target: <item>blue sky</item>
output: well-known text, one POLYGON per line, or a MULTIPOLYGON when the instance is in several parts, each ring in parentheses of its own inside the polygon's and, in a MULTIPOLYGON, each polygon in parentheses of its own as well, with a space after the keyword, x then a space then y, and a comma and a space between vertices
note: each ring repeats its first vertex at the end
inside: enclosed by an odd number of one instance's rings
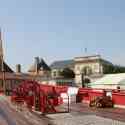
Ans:
POLYGON ((44 58, 48 64, 49 64, 55 60, 69 59, 78 56, 85 56, 84 48, 88 48, 88 54, 101 54, 105 58, 113 62, 118 64, 125 65, 125 10, 124 6, 125 4, 125 0, 0 0, 0 25, 2 29, 3 34, 3 38, 5 50, 5 58, 9 65, 14 68, 16 64, 21 63, 26 72, 28 68, 31 63, 32 63, 35 56, 39 56, 44 58))

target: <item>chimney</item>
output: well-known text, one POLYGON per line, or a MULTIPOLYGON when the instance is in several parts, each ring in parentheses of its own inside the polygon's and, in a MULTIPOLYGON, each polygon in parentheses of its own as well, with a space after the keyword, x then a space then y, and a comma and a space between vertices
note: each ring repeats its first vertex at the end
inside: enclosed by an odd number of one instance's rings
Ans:
POLYGON ((39 63, 40 62, 39 57, 35 57, 35 63, 36 73, 38 73, 38 69, 39 63))
POLYGON ((16 66, 16 73, 21 73, 21 66, 22 65, 18 64, 16 66))

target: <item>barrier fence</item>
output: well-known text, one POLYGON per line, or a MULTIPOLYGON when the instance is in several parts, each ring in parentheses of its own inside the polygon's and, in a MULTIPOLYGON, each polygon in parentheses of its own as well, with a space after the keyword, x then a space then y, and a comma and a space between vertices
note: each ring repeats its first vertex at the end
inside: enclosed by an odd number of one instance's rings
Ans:
POLYGON ((119 90, 121 89, 117 90, 105 89, 99 89, 85 88, 79 88, 79 90, 77 96, 77 102, 86 102, 88 103, 93 99, 100 96, 107 95, 105 96, 110 96, 112 98, 114 105, 114 106, 118 107, 125 108, 125 90, 119 90))
MULTIPOLYGON (((74 102, 86 102, 88 103, 93 99, 100 96, 107 95, 105 96, 110 96, 112 98, 114 105, 118 107, 122 107, 125 108, 125 90, 117 89, 112 90, 110 89, 98 89, 94 88, 96 89, 88 88, 78 88, 77 87, 78 91, 76 95, 76 91, 73 96, 72 94, 73 99, 75 95, 76 97, 76 101, 74 102)), ((34 94, 29 92, 29 91, 34 92, 35 89, 36 95, 40 91, 41 91, 47 94, 51 94, 53 93, 58 95, 65 94, 63 93, 68 94, 68 90, 72 87, 66 86, 60 86, 48 85, 44 85, 32 82, 31 81, 31 86, 30 83, 30 82, 27 81, 25 82, 24 83, 19 85, 20 86, 19 88, 23 89, 23 90, 26 94, 28 91, 30 95, 34 94), (37 88, 33 88, 34 83, 35 84, 38 85, 34 87, 39 87, 37 88)), ((35 104, 33 104, 34 102, 34 97, 32 96, 25 96, 25 100, 30 101, 26 103, 33 105, 35 104)), ((64 100, 62 100, 58 99, 59 103, 58 101, 59 104, 64 103, 64 100)), ((55 102, 53 103, 57 103, 57 98, 55 98, 55 101, 54 99, 50 101, 54 101, 55 102)), ((2 89, 0 92, 1 93, 2 93, 2 89)), ((20 92, 22 91, 20 90, 19 90, 20 92)), ((70 96, 69 98, 71 98, 70 96)), ((43 100, 42 98, 41 100, 43 100)), ((57 104, 53 104, 55 105, 57 104)))

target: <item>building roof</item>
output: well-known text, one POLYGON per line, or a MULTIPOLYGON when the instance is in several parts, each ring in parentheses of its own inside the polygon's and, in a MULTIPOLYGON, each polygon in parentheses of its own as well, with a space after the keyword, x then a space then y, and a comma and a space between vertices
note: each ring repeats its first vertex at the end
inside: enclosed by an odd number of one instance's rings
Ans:
POLYGON ((76 57, 74 58, 76 59, 79 58, 77 59, 82 58, 93 58, 91 57, 97 58, 101 58, 101 55, 84 55, 86 56, 76 57))
MULTIPOLYGON (((3 68, 5 72, 8 72, 13 73, 14 72, 6 63, 6 62, 3 63, 3 65, 4 63, 3 68)), ((0 72, 4 71, 3 70, 2 69, 2 62, 0 59, 0 64, 1 62, 0 67, 0 72)))
POLYGON ((113 65, 112 63, 104 59, 102 59, 100 55, 92 55, 90 56, 76 57, 75 56, 74 60, 68 60, 56 61, 54 62, 50 65, 51 69, 63 69, 74 65, 75 63, 76 62, 80 62, 78 61, 82 62, 85 62, 86 64, 86 61, 91 60, 99 60, 103 62, 108 64, 113 65))
POLYGON ((50 65, 51 69, 63 69, 74 65, 74 60, 64 60, 60 61, 56 61, 54 62, 50 65))
MULTIPOLYGON (((41 75, 37 75, 36 77, 36 75, 32 75, 27 73, 12 73, 6 72, 5 75, 5 80, 40 80, 44 77, 41 77, 41 75)), ((4 73, 0 72, 0 80, 4 79, 3 78, 3 74, 4 73)))
MULTIPOLYGON (((38 71, 43 70, 50 70, 50 67, 47 65, 43 59, 42 59, 38 62, 37 63, 37 69, 38 71)), ((28 71, 29 72, 36 72, 36 64, 34 62, 33 66, 32 64, 28 71)))
POLYGON ((45 64, 45 62, 42 58, 41 61, 39 65, 39 68, 42 70, 50 70, 50 68, 47 64, 46 62, 45 64))
POLYGON ((0 72, 2 72, 3 71, 12 73, 13 71, 6 63, 4 60, 4 56, 3 47, 2 37, 1 30, 0 28, 0 72))
POLYGON ((78 62, 83 62, 84 60, 84 62, 88 61, 99 60, 103 62, 104 63, 111 65, 113 65, 111 62, 106 60, 101 57, 101 55, 90 55, 86 56, 80 57, 75 57, 75 61, 78 62))

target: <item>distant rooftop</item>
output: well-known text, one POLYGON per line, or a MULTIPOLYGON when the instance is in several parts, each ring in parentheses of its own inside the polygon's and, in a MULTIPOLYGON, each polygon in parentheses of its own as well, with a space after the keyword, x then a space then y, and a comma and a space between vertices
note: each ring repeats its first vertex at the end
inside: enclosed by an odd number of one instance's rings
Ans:
POLYGON ((62 69, 66 68, 70 66, 73 66, 76 61, 80 62, 78 61, 82 62, 80 61, 93 60, 98 60, 99 59, 104 62, 108 64, 112 65, 112 63, 104 59, 99 55, 86 55, 88 56, 78 57, 73 58, 75 59, 70 60, 66 60, 56 61, 54 62, 50 65, 51 69, 62 69))
POLYGON ((113 65, 111 62, 101 57, 101 55, 90 55, 86 56, 80 57, 75 57, 75 61, 79 61, 90 60, 100 60, 108 64, 113 65))
POLYGON ((74 64, 74 60, 63 60, 61 61, 56 61, 54 62, 49 66, 53 69, 63 69, 68 67, 69 66, 73 66, 74 64))
POLYGON ((92 57, 97 58, 101 58, 101 55, 84 55, 86 56, 76 57, 75 56, 76 60, 78 58, 91 58, 92 57))
POLYGON ((50 67, 48 66, 43 59, 39 60, 38 62, 35 62, 33 65, 31 65, 31 67, 29 69, 28 72, 36 72, 36 65, 37 65, 37 69, 39 72, 40 70, 50 70, 50 67), (37 64, 36 64, 37 63, 37 64))
MULTIPOLYGON (((5 72, 13 73, 14 72, 4 61, 3 66, 3 68, 5 72)), ((2 72, 2 61, 0 59, 0 72, 2 72)))

